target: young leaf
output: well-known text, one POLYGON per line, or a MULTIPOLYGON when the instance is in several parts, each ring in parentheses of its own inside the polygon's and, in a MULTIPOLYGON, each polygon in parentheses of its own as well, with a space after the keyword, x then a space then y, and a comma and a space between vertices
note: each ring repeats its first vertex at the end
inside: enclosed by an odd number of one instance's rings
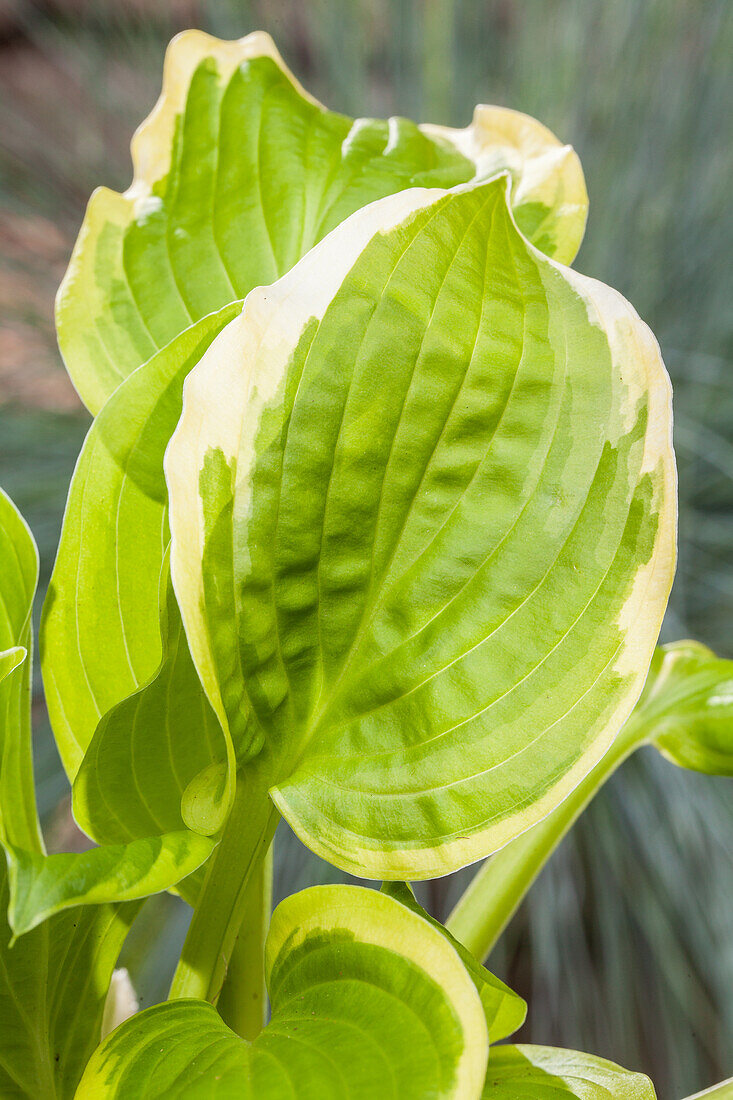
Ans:
POLYGON ((101 716, 149 682, 161 660, 161 630, 158 612, 161 567, 168 540, 167 496, 163 475, 163 453, 180 414, 183 380, 221 329, 240 311, 237 302, 186 330, 127 379, 95 420, 87 436, 71 484, 58 553, 44 606, 40 635, 42 669, 50 718, 64 766, 73 780, 101 716))
POLYGON ((42 840, 37 817, 33 777, 30 720, 30 688, 32 637, 31 611, 38 575, 38 554, 31 532, 8 496, 0 488, 0 843, 11 842, 42 852, 42 840))
MULTIPOLYGON (((6 852, 10 898, 7 917, 15 936, 26 933, 48 917, 78 904, 133 900, 170 887, 197 869, 208 858, 216 842, 186 829, 140 838, 128 844, 96 848, 82 853, 46 855, 36 813, 31 756, 29 658, 8 672, 8 661, 0 688, 0 840, 6 852)), ((0 652, 30 652, 30 615, 37 579, 37 553, 31 534, 6 494, 0 495, 0 652)))
POLYGON ((733 661, 718 658, 712 650, 695 641, 680 641, 660 647, 655 651, 646 685, 634 714, 634 722, 664 756, 679 766, 710 774, 733 776, 733 661))
POLYGON ((183 415, 166 454, 172 540, 172 576, 196 668, 226 733, 250 758, 261 752, 278 808, 306 844, 330 862, 362 876, 415 879, 442 874, 494 851, 552 810, 605 753, 641 690, 671 584, 675 551, 675 487, 668 380, 654 339, 628 304, 616 293, 545 258, 517 232, 508 204, 506 179, 451 192, 415 190, 388 198, 353 215, 276 284, 250 293, 240 316, 224 329, 186 381, 183 415))
MULTIPOLYGON (((107 987, 126 933, 138 905, 104 906, 57 916, 10 948, 11 931, 6 916, 10 900, 4 855, 0 855, 0 1093, 5 1097, 71 1097, 87 1059, 98 1042, 107 987)), ((35 807, 30 740, 30 660, 26 658, 31 646, 30 613, 37 580, 37 551, 30 532, 9 498, 0 489, 0 839, 4 845, 22 845, 33 858, 43 859, 43 845, 35 807)))
POLYGON ((264 1100, 303 1098, 381 1097, 408 1100, 430 1096, 468 1100, 480 1096, 489 1048, 480 999, 456 952, 439 931, 390 897, 361 887, 322 885, 287 898, 275 911, 267 941, 266 960, 272 1020, 251 1045, 234 1034, 210 1005, 193 1000, 164 1003, 138 1015, 112 1033, 91 1058, 77 1097, 179 1096, 183 1087, 191 1094, 217 1094, 264 1100))
POLYGON ((445 936, 459 955, 480 996, 486 1019, 490 1043, 494 1043, 511 1035, 524 1023, 527 1012, 526 1002, 517 994, 476 960, 466 948, 453 937, 449 931, 420 906, 409 886, 402 882, 385 882, 381 890, 420 916, 445 936))
POLYGON ((187 830, 132 841, 127 845, 103 846, 79 853, 45 855, 28 851, 5 844, 10 888, 9 922, 15 936, 21 936, 55 913, 80 905, 140 899, 175 885, 200 867, 214 849, 214 841, 187 830))
POLYGON ((574 1097, 578 1100, 655 1100, 656 1094, 650 1079, 642 1074, 629 1072, 609 1061, 579 1052, 538 1046, 516 1046, 504 1045, 492 1049, 482 1100, 538 1100, 542 1097, 553 1098, 574 1097))
POLYGON ((72 379, 90 410, 96 414, 121 380, 194 321, 284 274, 309 248, 357 208, 411 186, 449 186, 508 167, 515 176, 519 224, 542 247, 569 261, 578 249, 584 226, 587 200, 581 168, 573 151, 528 117, 498 108, 478 108, 472 126, 462 131, 416 126, 405 119, 355 120, 329 112, 303 90, 285 66, 269 36, 258 32, 235 42, 223 42, 195 30, 174 38, 166 57, 161 99, 133 138, 134 183, 122 196, 103 187, 93 194, 57 303, 59 344, 72 379))

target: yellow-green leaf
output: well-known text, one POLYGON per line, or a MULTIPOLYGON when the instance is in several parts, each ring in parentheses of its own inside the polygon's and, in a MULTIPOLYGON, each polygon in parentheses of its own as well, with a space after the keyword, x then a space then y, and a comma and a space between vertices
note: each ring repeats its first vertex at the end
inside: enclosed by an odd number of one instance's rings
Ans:
POLYGON ((215 711, 242 760, 261 754, 277 807, 308 846, 330 861, 360 876, 413 879, 445 873, 496 850, 554 808, 605 753, 641 692, 669 592, 674 568, 676 504, 669 385, 656 342, 628 303, 613 291, 547 259, 518 232, 510 211, 506 178, 453 191, 413 190, 374 203, 344 222, 277 284, 254 291, 187 378, 182 418, 167 451, 173 580, 196 667, 215 711))
POLYGON ((240 1038, 226 1026, 211 1005, 189 1000, 164 1003, 133 1018, 110 1035, 92 1057, 78 1091, 79 1100, 145 1096, 162 1100, 186 1093, 193 1096, 235 1096, 241 1100, 344 1100, 425 1100, 478 1100, 484 1079, 488 1049, 486 1026, 479 996, 456 951, 440 931, 396 901, 380 893, 353 886, 314 887, 285 899, 274 913, 266 948, 267 981, 272 1005, 272 1021, 251 1044, 240 1038))
POLYGON ((417 125, 405 119, 352 119, 329 111, 305 92, 286 67, 268 35, 259 32, 229 43, 196 31, 186 31, 173 40, 167 53, 161 98, 132 141, 133 183, 123 195, 101 187, 93 194, 57 303, 59 342, 69 373, 90 410, 96 413, 122 380, 194 321, 284 274, 308 249, 357 208, 411 186, 452 185, 509 167, 516 181, 517 216, 521 227, 548 253, 570 261, 582 238, 587 201, 581 168, 574 152, 528 116, 498 108, 478 107, 473 124, 464 131, 417 125))

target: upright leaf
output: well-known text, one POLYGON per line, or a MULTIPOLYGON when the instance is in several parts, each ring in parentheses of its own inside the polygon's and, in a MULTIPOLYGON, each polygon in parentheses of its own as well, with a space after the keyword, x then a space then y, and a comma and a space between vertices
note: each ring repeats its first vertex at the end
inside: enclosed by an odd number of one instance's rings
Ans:
POLYGON ((145 685, 158 669, 162 654, 159 601, 162 561, 168 541, 167 496, 163 475, 163 453, 180 414, 183 380, 224 325, 240 311, 236 302, 186 330, 127 379, 93 423, 82 449, 70 488, 58 553, 43 611, 40 634, 42 669, 50 717, 62 760, 69 776, 74 778, 100 719, 113 707, 145 685))
POLYGON ((32 637, 32 606, 38 578, 38 554, 31 532, 8 496, 0 488, 0 843, 10 842, 42 852, 42 841, 37 816, 33 782, 30 713, 30 688, 32 637))
MULTIPOLYGON (((57 916, 10 948, 11 931, 6 915, 10 901, 4 856, 0 857, 0 1093, 4 1097, 72 1097, 86 1061, 99 1040, 107 985, 137 905, 102 906, 57 916)), ((30 532, 9 498, 0 489, 0 841, 21 846, 36 858, 43 859, 43 845, 35 808, 30 741, 30 615, 37 579, 37 552, 30 532)))
POLYGON ((656 1094, 651 1081, 644 1075, 630 1072, 607 1060, 577 1052, 537 1046, 506 1046, 493 1048, 482 1096, 483 1100, 554 1100, 566 1097, 581 1100, 655 1100, 656 1094))
MULTIPOLYGON (((167 56, 161 100, 133 141, 134 184, 124 196, 102 189, 94 195, 58 299, 59 338, 69 370, 94 412, 130 372, 90 431, 75 474, 41 630, 42 665, 52 725, 67 772, 73 779, 101 717, 149 683, 162 656, 156 600, 167 533, 162 455, 179 414, 182 380, 222 325, 238 308, 231 300, 285 272, 316 240, 359 206, 410 185, 459 181, 506 165, 513 172, 517 216, 528 232, 535 232, 526 219, 537 217, 537 240, 566 258, 579 242, 587 202, 578 157, 532 119, 497 108, 478 108, 473 125, 462 131, 420 129, 406 120, 352 120, 326 111, 295 83, 266 34, 226 43, 194 31, 176 38, 167 56)), ((183 741, 207 738, 195 704, 184 717, 183 741)), ((162 665, 156 693, 171 693, 170 665, 162 665)), ((166 729, 149 729, 151 746, 165 739, 166 729)))
POLYGON ((505 178, 451 192, 413 191, 372 204, 341 225, 276 285, 250 293, 241 315, 224 329, 186 381, 183 415, 165 457, 171 505, 172 575, 196 667, 213 706, 242 759, 262 753, 276 805, 308 846, 346 871, 382 878, 419 878, 444 873, 501 847, 556 806, 606 751, 640 693, 671 585, 675 551, 675 487, 668 380, 654 338, 618 294, 545 258, 517 231, 508 206, 505 178))
MULTIPOLYGON (((80 853, 46 855, 36 815, 31 756, 29 659, 17 666, 5 660, 5 677, 0 686, 1 749, 0 760, 0 838, 7 860, 9 893, 8 920, 15 936, 28 932, 49 916, 80 904, 135 900, 174 885, 200 867, 212 851, 216 841, 185 828, 137 838, 128 843, 97 848, 80 853)), ((0 625, 3 653, 27 654, 30 648, 30 615, 37 578, 37 555, 32 536, 7 496, 0 495, 0 625)))
POLYGON ((110 1098, 140 1095, 159 1099, 183 1095, 226 1095, 263 1100, 311 1100, 392 1098, 396 1100, 422 1100, 427 1096, 471 1100, 480 1097, 488 1050, 486 1027, 478 995, 455 950, 438 930, 396 901, 380 893, 353 886, 314 887, 285 899, 274 913, 266 950, 267 979, 272 1006, 272 1020, 251 1045, 229 1030, 211 1005, 196 1001, 170 1002, 145 1011, 115 1030, 92 1057, 79 1089, 78 1097, 110 1098))
POLYGON ((450 186, 508 166, 516 176, 519 223, 541 246, 564 260, 571 260, 582 238, 587 198, 578 158, 546 129, 525 116, 497 108, 478 108, 473 125, 463 131, 418 126, 404 119, 352 119, 328 111, 304 91, 285 66, 269 36, 259 32, 233 42, 223 42, 197 31, 186 31, 172 41, 166 59, 161 99, 133 138, 134 183, 122 196, 103 187, 94 193, 58 299, 57 320, 61 350, 74 383, 91 411, 96 413, 122 380, 194 321, 284 274, 307 250, 358 207, 411 186, 450 186))
POLYGON ((9 900, 5 862, 0 855, 0 1095, 5 1098, 62 1100, 73 1097, 87 1060, 100 1041, 107 990, 123 942, 139 907, 139 902, 78 908, 58 915, 28 933, 10 947, 11 930, 6 916, 9 900))

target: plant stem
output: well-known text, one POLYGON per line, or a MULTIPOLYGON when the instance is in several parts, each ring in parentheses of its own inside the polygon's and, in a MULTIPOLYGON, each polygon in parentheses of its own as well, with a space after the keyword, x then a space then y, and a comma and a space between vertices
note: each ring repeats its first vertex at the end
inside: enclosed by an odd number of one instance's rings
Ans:
POLYGON ((267 997, 264 962, 264 946, 270 920, 272 903, 273 843, 257 871, 252 876, 246 893, 244 918, 231 955, 228 969, 217 1007, 225 1023, 242 1037, 251 1041, 260 1033, 266 1021, 267 997))
POLYGON ((219 843, 211 859, 202 890, 197 903, 170 991, 170 999, 195 998, 216 1003, 223 985, 231 953, 247 907, 249 884, 261 866, 272 841, 279 815, 268 794, 270 782, 263 768, 254 761, 239 773, 234 803, 219 843))
POLYGON ((639 722, 630 719, 606 754, 589 774, 554 811, 487 860, 478 872, 445 923, 451 933, 480 960, 485 960, 546 862, 599 789, 627 757, 647 739, 639 722))

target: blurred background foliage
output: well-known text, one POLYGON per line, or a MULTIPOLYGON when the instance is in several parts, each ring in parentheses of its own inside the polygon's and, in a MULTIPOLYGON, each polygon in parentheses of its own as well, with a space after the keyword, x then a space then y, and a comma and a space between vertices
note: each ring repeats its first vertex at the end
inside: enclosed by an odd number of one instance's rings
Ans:
MULTIPOLYGON (((123 190, 130 180, 129 137, 158 95, 164 45, 176 30, 195 25, 224 38, 267 29, 304 85, 331 107, 352 114, 406 114, 419 120, 466 125, 475 102, 506 104, 534 115, 577 148, 585 169, 591 202, 587 236, 575 266, 621 289, 656 332, 674 382, 681 504, 679 567, 664 638, 692 636, 733 657, 733 333, 731 181, 733 177, 733 5, 727 0, 295 0, 0 0, 0 480, 26 514, 40 544, 44 583, 50 573, 68 482, 88 422, 61 366, 53 335, 52 301, 91 189, 101 183, 123 190)), ((522 1040, 582 1047, 653 1075, 661 1100, 670 1100, 733 1073, 733 801, 729 782, 680 773, 649 750, 631 761, 600 796, 550 863, 492 958, 492 966, 531 1001, 522 1040)), ((186 907, 172 896, 153 898, 127 944, 126 958, 145 1004, 162 998, 187 921, 186 907)), ((67 787, 53 746, 37 679, 35 707, 39 800, 51 849, 83 845, 70 816, 67 787)), ((339 876, 283 830, 278 835, 276 896, 339 876)), ((443 919, 471 870, 422 887, 422 899, 443 919)))

